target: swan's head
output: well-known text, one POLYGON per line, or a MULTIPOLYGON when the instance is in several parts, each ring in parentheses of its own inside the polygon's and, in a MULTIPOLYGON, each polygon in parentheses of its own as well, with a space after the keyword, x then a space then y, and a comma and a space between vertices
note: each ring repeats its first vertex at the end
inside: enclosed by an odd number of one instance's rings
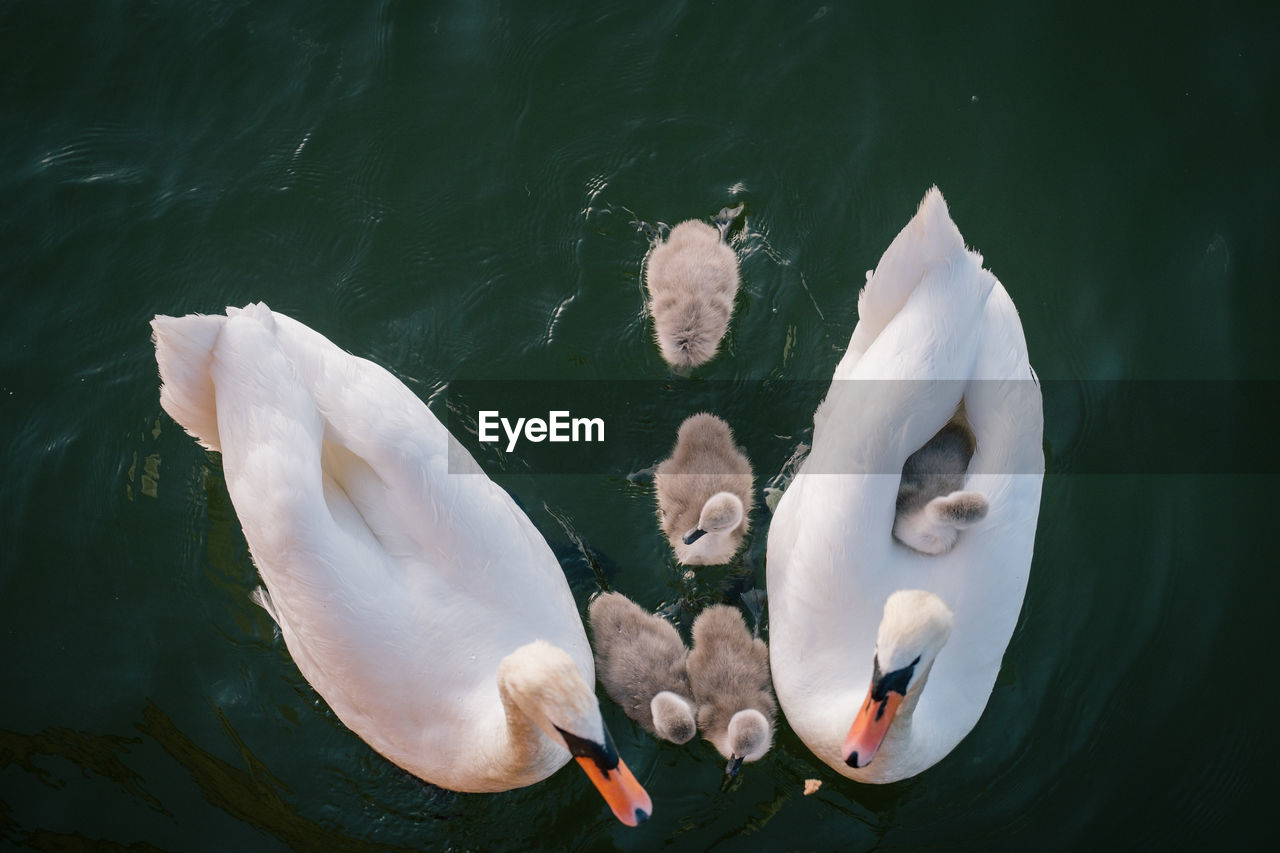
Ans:
POLYGON ((664 690, 659 692, 651 699, 650 706, 655 730, 664 739, 677 744, 685 744, 696 734, 696 722, 693 708, 689 701, 673 692, 664 690))
POLYGON ((709 497, 702 508, 697 527, 686 535, 683 540, 684 544, 691 545, 706 534, 728 534, 740 526, 745 514, 745 508, 741 499, 735 494, 728 492, 719 492, 709 497))
POLYGON ((757 761, 770 749, 773 732, 773 726, 763 713, 755 709, 745 709, 735 713, 730 720, 725 738, 727 749, 719 750, 730 760, 725 771, 730 777, 735 776, 743 763, 757 761))
POLYGON ((908 695, 913 695, 921 689, 937 655, 949 638, 953 621, 952 613, 937 595, 921 590, 899 590, 888 598, 878 631, 871 683, 867 695, 845 739, 842 753, 845 761, 850 767, 861 768, 870 764, 886 736, 900 706, 908 695))
POLYGON ((541 639, 516 649, 501 661, 497 676, 499 685, 519 709, 551 739, 565 747, 584 770, 622 823, 633 826, 647 820, 652 811, 651 799, 620 758, 602 718, 594 692, 586 683, 572 658, 563 650, 541 639))

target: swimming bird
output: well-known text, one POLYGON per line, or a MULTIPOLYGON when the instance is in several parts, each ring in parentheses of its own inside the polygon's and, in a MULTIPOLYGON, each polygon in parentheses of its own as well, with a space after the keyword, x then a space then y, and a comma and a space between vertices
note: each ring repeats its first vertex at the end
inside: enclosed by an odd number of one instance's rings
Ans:
POLYGON ((650 254, 645 268, 645 279, 655 326, 655 336, 664 359, 673 367, 686 368, 703 364, 714 356, 727 329, 740 279, 737 256, 725 240, 730 225, 744 207, 740 204, 733 208, 723 208, 716 218, 716 227, 697 220, 682 221, 671 230, 665 241, 659 240, 650 254))
POLYGON ((630 717, 652 734, 677 744, 687 743, 696 732, 695 709, 685 664, 688 651, 676 628, 660 616, 650 613, 620 593, 608 592, 596 596, 588 609, 598 675, 607 693, 630 717))
POLYGON ((698 724, 704 736, 728 761, 726 774, 735 776, 742 763, 757 761, 771 746, 777 706, 771 690, 768 646, 748 630, 740 612, 731 605, 712 605, 697 616, 692 626, 693 646, 686 664, 698 711, 698 724))
POLYGON ((749 514, 753 504, 753 472, 749 461, 735 443, 732 431, 725 421, 710 413, 700 413, 687 418, 680 426, 671 456, 655 467, 654 478, 660 528, 669 540, 679 562, 686 565, 715 565, 727 563, 738 550, 749 527, 749 514))
POLYGON ((931 188, 908 225, 893 239, 859 297, 857 323, 826 398, 816 411, 812 450, 776 508, 769 534, 766 560, 772 676, 778 700, 791 728, 817 757, 847 777, 878 784, 916 775, 948 755, 973 727, 985 709, 1022 604, 1031 563, 1044 468, 1042 398, 1013 301, 975 252, 967 251, 939 190, 931 188), (892 535, 904 463, 946 425, 961 406, 976 443, 964 475, 964 487, 985 495, 989 511, 945 552, 931 556, 903 546, 892 535))
POLYGON ((904 464, 897 499, 893 535, 902 543, 923 553, 940 554, 953 547, 961 531, 976 524, 986 516, 989 503, 980 492, 964 489, 965 475, 974 451, 973 436, 959 413, 920 449, 913 453, 904 464))
POLYGON ((163 408, 206 448, 221 452, 226 485, 266 590, 256 596, 273 618, 297 667, 343 723, 383 756, 427 782, 456 791, 491 792, 532 785, 576 758, 622 823, 636 825, 653 811, 650 798, 619 757, 594 697, 594 667, 584 628, 560 565, 544 539, 509 495, 489 479, 421 400, 384 368, 340 350, 319 333, 261 303, 217 315, 157 316, 152 322, 163 408))

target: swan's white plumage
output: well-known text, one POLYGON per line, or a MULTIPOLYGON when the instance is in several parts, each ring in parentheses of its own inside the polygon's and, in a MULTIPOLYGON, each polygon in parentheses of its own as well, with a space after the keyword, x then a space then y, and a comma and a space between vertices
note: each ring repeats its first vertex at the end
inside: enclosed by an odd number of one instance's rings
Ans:
POLYGON ((165 410, 206 446, 221 450, 227 486, 288 649, 301 671, 343 722, 383 755, 426 781, 459 791, 495 791, 530 784, 550 775, 571 757, 565 746, 545 734, 547 722, 572 727, 576 735, 604 742, 603 722, 590 687, 595 682, 592 658, 579 614, 558 562, 538 531, 505 491, 488 479, 421 401, 385 369, 343 351, 307 327, 260 304, 227 311, 227 316, 156 317, 153 323, 165 410), (522 685, 523 695, 545 690, 564 720, 520 715, 499 696, 498 671, 503 659, 518 661, 534 690, 522 685))
POLYGON ((925 195, 918 212, 888 248, 859 299, 859 320, 827 396, 816 413, 812 453, 779 504, 770 528, 767 558, 771 659, 775 693, 792 728, 818 757, 844 775, 863 781, 886 782, 920 773, 950 752, 976 723, 986 704, 1021 607, 1030 565, 1043 473, 1041 400, 1014 303, 977 254, 967 251, 936 187, 925 195), (938 595, 954 614, 953 628, 902 731, 867 767, 855 770, 844 763, 840 747, 870 683, 877 634, 887 598, 897 589, 923 589, 938 595), (982 492, 991 504, 986 518, 963 533, 954 548, 942 555, 918 554, 892 539, 896 495, 903 463, 953 416, 962 398, 977 443, 965 487, 982 492))

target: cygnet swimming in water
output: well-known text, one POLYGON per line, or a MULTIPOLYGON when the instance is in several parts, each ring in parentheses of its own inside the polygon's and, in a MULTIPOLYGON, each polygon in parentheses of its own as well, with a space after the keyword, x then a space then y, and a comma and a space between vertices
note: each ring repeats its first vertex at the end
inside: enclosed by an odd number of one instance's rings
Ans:
POLYGON ((679 562, 686 565, 717 565, 729 562, 738 550, 749 527, 749 515, 753 502, 753 472, 749 461, 736 445, 729 425, 714 414, 700 413, 687 418, 681 425, 671 456, 656 467, 654 476, 660 526, 670 543, 679 562))
POLYGON ((737 257, 725 240, 728 229, 743 208, 741 204, 733 208, 723 208, 716 218, 716 228, 702 221, 690 220, 676 225, 665 240, 655 245, 646 264, 645 279, 650 298, 657 342, 664 358, 672 367, 685 368, 704 364, 715 355, 728 326, 740 280, 737 257))
POLYGON ((749 631, 739 611, 730 605, 713 605, 699 614, 692 627, 693 647, 687 659, 687 669, 697 708, 697 722, 705 737, 728 761, 726 774, 735 776, 742 763, 756 761, 770 749, 777 706, 772 690, 767 645, 749 631))
POLYGON ((934 555, 944 553, 954 546, 961 530, 972 526, 985 518, 989 506, 986 497, 978 491, 963 491, 967 469, 975 448, 973 435, 960 416, 950 422, 923 446, 909 457, 904 465, 897 499, 893 536, 903 544, 920 552, 934 555))
POLYGON ((686 669, 687 649, 675 627, 659 616, 648 612, 622 594, 612 592, 599 594, 588 607, 598 677, 609 696, 634 720, 652 734, 677 744, 688 742, 696 732, 695 707, 686 669))

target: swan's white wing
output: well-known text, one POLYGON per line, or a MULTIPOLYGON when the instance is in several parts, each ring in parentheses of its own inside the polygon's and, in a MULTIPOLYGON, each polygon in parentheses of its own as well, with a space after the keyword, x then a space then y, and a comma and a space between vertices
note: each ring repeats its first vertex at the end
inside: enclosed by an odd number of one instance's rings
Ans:
POLYGON ((562 570, 543 537, 506 492, 490 480, 420 399, 386 370, 366 360, 350 356, 307 327, 277 313, 281 345, 286 348, 326 424, 326 444, 335 446, 333 472, 387 552, 406 565, 425 560, 454 596, 473 596, 485 610, 504 614, 495 634, 513 638, 532 633, 561 647, 578 661, 588 682, 593 677, 589 648, 562 570))
POLYGON ((853 369, 872 343, 898 313, 929 270, 935 268, 949 257, 959 257, 964 250, 963 238, 950 216, 945 200, 936 186, 928 191, 919 205, 917 213, 894 239, 882 256, 866 285, 859 294, 857 323, 845 355, 834 372, 833 379, 851 378, 853 369))
POLYGON ((498 660, 533 639, 544 639, 570 653, 587 683, 595 681, 590 651, 572 595, 551 549, 510 497, 487 478, 421 401, 384 369, 340 350, 322 336, 261 304, 216 317, 157 318, 154 324, 166 409, 208 446, 222 449, 227 484, 283 637, 300 669, 345 723, 380 752, 418 775, 457 789, 495 789, 535 781, 556 765, 511 769, 512 776, 476 777, 474 750, 507 727, 495 680, 498 660))

